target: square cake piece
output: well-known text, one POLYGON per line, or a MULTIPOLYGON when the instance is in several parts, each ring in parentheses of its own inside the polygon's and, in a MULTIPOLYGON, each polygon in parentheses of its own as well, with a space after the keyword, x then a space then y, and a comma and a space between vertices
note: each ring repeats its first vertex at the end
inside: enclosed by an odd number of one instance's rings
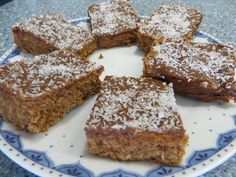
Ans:
POLYGON ((185 132, 175 101, 173 89, 171 84, 167 85, 163 82, 149 78, 143 78, 139 79, 130 77, 115 77, 107 76, 103 82, 101 91, 97 98, 89 119, 86 124, 85 129, 88 141, 88 149, 90 153, 100 156, 121 160, 150 160, 159 163, 163 163, 171 165, 178 165, 181 161, 182 157, 185 152, 185 146, 188 140, 188 137, 185 132))
POLYGON ((206 43, 190 43, 182 41, 173 41, 171 40, 163 42, 160 46, 159 44, 154 45, 152 50, 144 60, 144 75, 173 83, 175 91, 194 97, 207 101, 213 101, 217 100, 225 102, 232 100, 236 101, 236 86, 234 78, 235 72, 234 67, 236 56, 234 48, 229 46, 217 43, 208 44, 206 43))
POLYGON ((45 54, 50 53, 55 50, 59 50, 64 49, 68 50, 74 53, 82 59, 84 59, 91 53, 96 49, 96 42, 90 31, 87 27, 83 27, 74 25, 67 21, 65 19, 63 15, 53 14, 42 15, 37 17, 33 17, 30 19, 14 26, 13 26, 12 30, 15 43, 24 51, 37 55, 40 54, 45 54))
POLYGON ((74 107, 81 104, 90 97, 95 94, 100 90, 101 84, 99 77, 103 70, 103 66, 97 66, 93 63, 81 60, 66 52, 62 51, 56 51, 50 54, 37 56, 32 59, 24 58, 20 61, 15 62, 10 64, 0 65, 0 113, 3 117, 3 119, 13 124, 17 129, 24 130, 31 132, 39 132, 46 131, 50 126, 55 124, 67 113, 74 107))
POLYGON ((165 39, 172 39, 181 38, 185 40, 191 40, 193 36, 197 30, 202 20, 202 14, 198 10, 190 8, 185 7, 179 4, 161 4, 151 16, 149 20, 144 21, 144 23, 140 24, 138 32, 138 44, 144 51, 148 52, 153 42, 156 41, 160 43, 165 39))
POLYGON ((136 41, 137 23, 139 22, 139 18, 135 12, 129 0, 110 0, 103 2, 94 4, 89 7, 88 12, 91 22, 92 32, 97 38, 97 43, 100 48, 109 48, 117 46, 128 45, 136 41))

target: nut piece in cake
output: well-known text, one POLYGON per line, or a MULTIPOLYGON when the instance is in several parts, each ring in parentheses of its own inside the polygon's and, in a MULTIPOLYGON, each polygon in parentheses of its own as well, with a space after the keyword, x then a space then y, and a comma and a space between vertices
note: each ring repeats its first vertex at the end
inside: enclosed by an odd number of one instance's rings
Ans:
POLYGON ((190 43, 182 41, 174 41, 170 40, 162 43, 161 45, 157 44, 153 46, 152 50, 144 60, 144 75, 173 83, 175 91, 194 97, 207 101, 213 101, 217 100, 219 101, 228 102, 231 100, 236 100, 236 86, 234 78, 235 73, 234 66, 236 56, 234 48, 229 46, 217 43, 208 44, 204 43, 190 43))
POLYGON ((191 40, 193 36, 197 30, 202 20, 202 14, 195 9, 185 7, 179 4, 161 4, 151 16, 149 20, 145 21, 139 26, 138 35, 138 45, 142 48, 147 52, 149 51, 151 46, 154 41, 161 43, 164 39, 173 39, 180 38, 186 40, 191 40))
POLYGON ((143 78, 139 79, 130 77, 115 77, 107 76, 103 82, 101 91, 97 98, 89 119, 86 124, 85 129, 88 141, 88 149, 90 153, 100 156, 109 157, 113 159, 126 160, 150 160, 159 163, 163 163, 171 165, 178 165, 181 161, 182 157, 185 152, 185 146, 188 140, 188 137, 185 132, 175 101, 173 89, 171 84, 167 85, 163 82, 149 78, 143 78))
POLYGON ((50 54, 37 56, 32 59, 24 58, 20 61, 15 62, 10 64, 0 65, 0 113, 3 117, 3 119, 13 124, 18 129, 33 132, 40 132, 48 130, 50 126, 55 124, 67 113, 74 107, 81 104, 90 97, 95 94, 100 90, 101 84, 99 77, 103 70, 103 66, 97 66, 93 63, 81 60, 66 52, 62 51, 56 51, 50 54))
POLYGON ((139 22, 139 18, 135 12, 129 0, 109 0, 104 2, 94 4, 90 6, 88 10, 88 14, 91 20, 92 32, 97 38, 98 47, 103 48, 109 48, 117 46, 128 45, 131 43, 136 42, 136 38, 137 24, 139 22))
POLYGON ((96 49, 96 42, 90 31, 87 27, 83 27, 74 25, 66 21, 63 15, 51 14, 42 15, 37 17, 32 17, 32 18, 14 26, 13 26, 12 30, 15 43, 25 52, 29 52, 36 55, 41 54, 46 54, 56 50, 66 49, 74 53, 82 59, 84 59, 91 53, 96 49))

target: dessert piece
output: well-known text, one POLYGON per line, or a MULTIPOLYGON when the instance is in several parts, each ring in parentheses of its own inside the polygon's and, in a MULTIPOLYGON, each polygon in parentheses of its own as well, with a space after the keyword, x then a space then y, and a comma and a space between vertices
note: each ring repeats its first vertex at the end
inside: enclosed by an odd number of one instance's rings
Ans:
POLYGON ((186 40, 191 40, 193 36, 197 30, 201 22, 202 18, 202 14, 195 9, 185 7, 179 4, 161 4, 152 15, 149 20, 144 21, 139 27, 138 34, 138 45, 142 48, 147 52, 149 51, 151 46, 154 41, 161 43, 164 39, 173 39, 180 38, 186 40))
POLYGON ((94 4, 90 6, 88 10, 88 14, 91 20, 92 33, 97 37, 97 43, 100 48, 109 48, 117 46, 128 45, 131 43, 136 42, 136 37, 137 25, 139 18, 128 0, 109 0, 104 2, 94 4))
POLYGON ((74 107, 81 104, 90 97, 95 94, 100 90, 101 83, 99 77, 103 70, 103 66, 97 66, 93 63, 81 60, 64 51, 56 51, 50 54, 37 56, 32 59, 25 58, 20 61, 9 64, 0 65, 0 113, 3 117, 3 119, 13 124, 18 129, 33 132, 47 131, 50 126, 55 124, 67 113, 74 107))
POLYGON ((115 77, 107 76, 103 82, 101 91, 92 110, 89 120, 87 121, 85 129, 88 141, 88 149, 90 153, 100 156, 109 157, 113 159, 126 160, 150 160, 155 162, 168 164, 171 165, 178 165, 181 161, 182 157, 185 152, 185 146, 188 140, 188 137, 185 132, 175 101, 172 85, 167 85, 163 82, 149 78, 143 78, 139 79, 130 77, 115 77))
POLYGON ((217 100, 225 102, 232 100, 236 101, 236 87, 234 77, 235 72, 234 69, 234 65, 236 58, 235 50, 232 47, 217 43, 208 44, 204 43, 190 43, 182 41, 174 41, 170 40, 162 43, 161 45, 157 44, 153 46, 152 50, 144 60, 144 75, 173 83, 175 91, 194 97, 207 101, 213 101, 217 100))
POLYGON ((56 50, 66 49, 74 53, 82 59, 84 59, 91 53, 96 49, 96 41, 87 27, 83 27, 74 25, 66 21, 63 15, 48 14, 34 17, 22 23, 13 26, 12 30, 15 43, 25 52, 29 52, 36 55, 41 54, 46 54, 56 50))

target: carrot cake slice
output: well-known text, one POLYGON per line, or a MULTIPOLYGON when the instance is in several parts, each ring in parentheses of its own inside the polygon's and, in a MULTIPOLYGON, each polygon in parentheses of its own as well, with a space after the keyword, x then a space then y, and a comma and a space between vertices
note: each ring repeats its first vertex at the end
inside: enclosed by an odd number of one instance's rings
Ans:
POLYGON ((17 129, 32 132, 38 132, 47 131, 50 126, 55 124, 67 113, 74 107, 81 104, 90 97, 95 94, 100 90, 101 83, 99 77, 103 70, 103 66, 96 66, 95 63, 91 63, 87 61, 80 60, 79 58, 75 57, 69 53, 62 51, 56 51, 50 54, 37 56, 32 59, 24 58, 20 61, 15 62, 10 64, 0 65, 0 113, 3 117, 3 119, 14 125, 17 129))
POLYGON ((159 163, 163 163, 171 165, 178 165, 181 161, 182 157, 185 152, 185 146, 188 140, 188 137, 185 132, 175 101, 173 89, 171 84, 168 85, 163 82, 149 78, 143 78, 139 79, 130 77, 117 77, 107 76, 102 84, 102 88, 98 96, 88 121, 87 121, 85 129, 88 141, 88 149, 90 153, 100 156, 121 160, 150 160, 159 163))
POLYGON ((160 43, 165 39, 172 39, 181 38, 185 40, 191 40, 193 36, 197 30, 202 20, 202 14, 197 10, 192 8, 188 8, 179 4, 161 4, 151 16, 150 19, 144 21, 144 23, 140 24, 138 32, 138 45, 142 48, 147 52, 149 51, 151 46, 154 41, 158 41, 160 43))
POLYGON ((91 22, 92 32, 97 38, 97 43, 100 48, 109 48, 117 46, 128 45, 136 41, 136 37, 137 25, 139 18, 135 12, 129 0, 108 0, 108 1, 92 4, 88 9, 88 14, 90 18, 91 22))
POLYGON ((174 90, 180 93, 194 97, 207 101, 214 101, 216 100, 226 102, 232 100, 236 101, 236 84, 234 78, 235 73, 234 66, 236 58, 235 49, 227 45, 216 43, 209 44, 205 43, 192 43, 181 41, 171 41, 166 41, 161 44, 157 44, 153 46, 152 50, 144 60, 144 75, 150 77, 173 83, 174 87, 174 90))
POLYGON ((14 26, 13 26, 12 30, 15 43, 24 51, 37 55, 40 54, 46 54, 56 50, 66 49, 74 53, 80 57, 80 58, 84 59, 91 53, 96 49, 96 42, 90 31, 87 27, 83 27, 74 25, 67 21, 66 20, 63 15, 57 14, 47 14, 45 15, 37 16, 23 22, 14 26))

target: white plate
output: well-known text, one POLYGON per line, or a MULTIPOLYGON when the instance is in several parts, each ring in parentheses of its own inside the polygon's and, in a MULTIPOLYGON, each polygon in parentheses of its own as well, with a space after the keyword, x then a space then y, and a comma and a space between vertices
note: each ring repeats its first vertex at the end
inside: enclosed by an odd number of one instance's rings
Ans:
MULTIPOLYGON (((140 162, 121 162, 89 155, 86 149, 86 140, 84 130, 84 126, 95 100, 95 96, 90 99, 83 105, 74 109, 56 125, 52 127, 45 133, 33 134, 15 130, 11 125, 0 119, 0 148, 5 154, 17 163, 28 170, 40 176, 52 177, 73 176, 88 177, 92 176, 109 177, 134 177, 145 176, 150 177, 165 176, 169 175, 173 177, 186 176, 196 176, 204 173, 217 166, 234 154, 236 151, 236 117, 235 104, 226 104, 208 103, 188 98, 185 98, 177 95, 176 97, 179 110, 182 116, 183 123, 189 137, 189 143, 186 149, 186 153, 180 166, 176 167, 171 167, 144 161, 140 162)), ((105 71, 102 76, 108 75, 127 76, 132 76, 139 77, 142 73, 142 61, 144 54, 140 49, 135 46, 129 47, 121 47, 104 50, 97 50, 89 59, 105 66, 105 71), (105 58, 98 59, 101 52, 105 58)), ((21 55, 25 55, 18 48, 14 47, 1 57, 1 63, 11 62, 19 59, 21 55)), ((202 32, 197 32, 196 36, 194 40, 204 42, 219 42, 218 40, 202 32)), ((79 25, 88 25, 90 21, 86 18, 71 21, 79 25)))

